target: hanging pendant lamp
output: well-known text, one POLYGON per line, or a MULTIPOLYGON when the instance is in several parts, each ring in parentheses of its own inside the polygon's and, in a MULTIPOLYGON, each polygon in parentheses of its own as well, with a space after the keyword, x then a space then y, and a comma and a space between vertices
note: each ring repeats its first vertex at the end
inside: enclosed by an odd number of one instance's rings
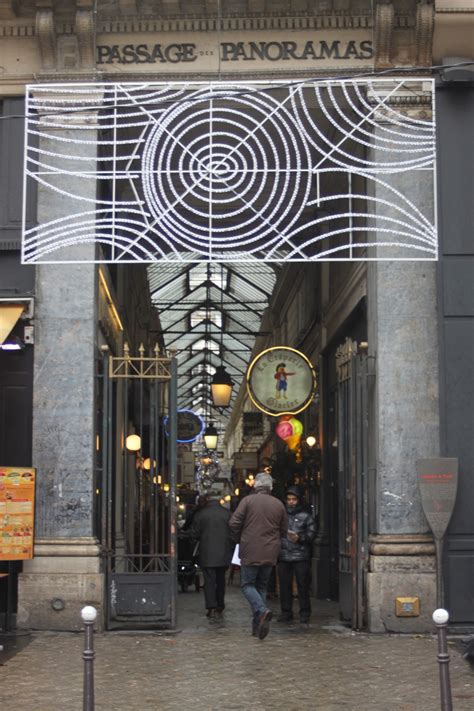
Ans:
MULTIPOLYGON (((219 408, 225 408, 229 406, 232 393, 233 383, 230 376, 223 365, 216 366, 216 371, 211 382, 211 394, 214 407, 219 408)), ((224 312, 224 303, 223 299, 224 291, 224 268, 221 264, 221 278, 220 283, 221 299, 220 310, 221 314, 220 351, 220 356, 222 361, 224 354, 224 344, 223 340, 225 323, 224 312)))
POLYGON ((232 393, 233 383, 230 376, 223 365, 219 365, 216 370, 211 382, 211 393, 214 407, 221 408, 229 407, 232 393))
POLYGON ((208 450, 215 450, 217 447, 218 436, 218 432, 216 428, 213 424, 213 422, 210 422, 206 429, 204 433, 204 439, 205 445, 208 450))

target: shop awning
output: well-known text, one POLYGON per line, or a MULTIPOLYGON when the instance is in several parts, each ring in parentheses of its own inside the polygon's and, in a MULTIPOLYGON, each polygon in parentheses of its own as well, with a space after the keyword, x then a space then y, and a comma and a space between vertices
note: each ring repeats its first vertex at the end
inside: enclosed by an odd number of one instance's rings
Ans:
POLYGON ((7 304, 0 304, 0 346, 4 343, 13 329, 25 308, 25 303, 9 303, 7 304))

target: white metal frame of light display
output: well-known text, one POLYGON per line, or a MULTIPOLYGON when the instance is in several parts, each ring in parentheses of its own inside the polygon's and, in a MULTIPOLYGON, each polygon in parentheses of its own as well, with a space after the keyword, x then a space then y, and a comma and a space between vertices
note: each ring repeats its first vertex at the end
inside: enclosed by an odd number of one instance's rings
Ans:
POLYGON ((29 228, 24 221, 22 257, 24 263, 108 262, 117 263, 147 262, 248 261, 384 260, 437 260, 434 93, 433 80, 417 78, 379 78, 288 82, 203 82, 30 85, 27 89, 24 203, 35 182, 46 219, 29 228), (88 243, 102 244, 104 256, 84 259, 72 247, 88 243))

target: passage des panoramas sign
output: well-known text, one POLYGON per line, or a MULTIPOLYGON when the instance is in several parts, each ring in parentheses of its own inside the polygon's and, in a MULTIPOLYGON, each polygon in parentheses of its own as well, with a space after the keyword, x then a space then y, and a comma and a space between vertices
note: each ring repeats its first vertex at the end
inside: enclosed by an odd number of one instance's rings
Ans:
POLYGON ((290 347, 282 346, 276 346, 268 349, 259 354, 250 365, 247 371, 247 387, 250 398, 257 408, 269 415, 276 416, 287 414, 294 415, 306 409, 313 399, 316 391, 316 375, 315 370, 307 357, 299 351, 290 347))
POLYGON ((35 469, 31 468, 5 467, 0 467, 0 560, 23 560, 33 558, 34 520, 35 486, 35 469))

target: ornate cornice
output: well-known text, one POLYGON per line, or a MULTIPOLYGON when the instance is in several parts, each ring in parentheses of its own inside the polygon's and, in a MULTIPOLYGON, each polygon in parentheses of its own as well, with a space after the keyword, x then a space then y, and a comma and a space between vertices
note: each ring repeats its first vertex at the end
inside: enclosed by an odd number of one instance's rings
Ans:
POLYGON ((368 15, 359 15, 353 16, 337 15, 335 16, 308 16, 286 17, 277 16, 249 17, 244 16, 223 18, 219 20, 215 17, 203 18, 189 17, 170 19, 162 18, 140 17, 116 18, 99 19, 97 23, 97 33, 160 32, 201 32, 234 31, 239 30, 246 31, 279 30, 313 30, 368 29, 372 28, 372 17, 368 15))

